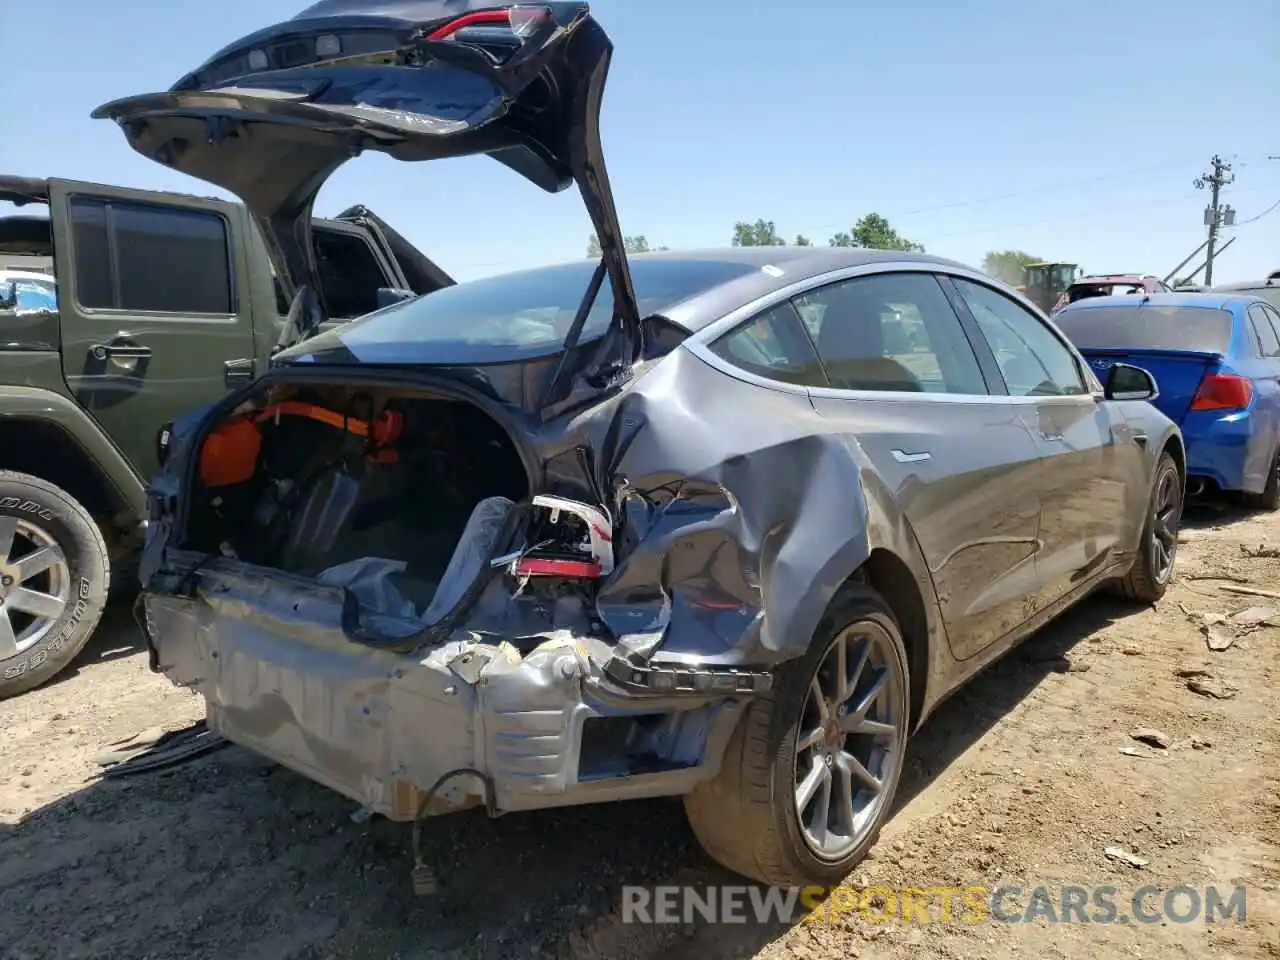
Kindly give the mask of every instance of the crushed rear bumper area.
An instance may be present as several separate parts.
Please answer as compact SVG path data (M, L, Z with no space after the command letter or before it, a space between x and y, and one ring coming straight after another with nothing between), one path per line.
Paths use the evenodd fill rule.
M444 643L408 654L352 642L342 628L342 589L218 558L192 571L182 595L149 591L141 600L154 668L206 697L209 728L326 786L391 819L404 821L484 804L493 813L684 793L714 774L745 699L722 693L639 693L616 684L604 670L614 651L600 641L561 630L516 645L459 629Z

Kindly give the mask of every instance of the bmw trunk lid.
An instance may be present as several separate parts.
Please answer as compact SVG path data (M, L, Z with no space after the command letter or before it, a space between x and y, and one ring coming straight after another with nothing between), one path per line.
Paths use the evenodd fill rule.
M255 32L226 47L164 92L128 97L100 106L92 116L117 121L133 149L160 163L231 191L246 204L266 238L275 269L293 306L291 317L299 339L313 334L325 320L310 236L313 203L321 187L340 166L363 151L374 150L410 162L487 153L547 192L560 192L576 182L596 231L613 296L616 322L626 328L639 354L640 319L600 140L599 115L613 44L581 1L498 6L467 0L322 0L288 21Z

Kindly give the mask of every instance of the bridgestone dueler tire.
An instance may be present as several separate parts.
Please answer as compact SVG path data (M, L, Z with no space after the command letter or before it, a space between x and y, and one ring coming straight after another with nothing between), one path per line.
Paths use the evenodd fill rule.
M872 620L891 636L904 690L911 689L903 637L890 607L876 591L867 586L850 584L839 591L818 627L807 655L785 665L777 674L773 689L752 699L726 748L719 774L683 798L687 819L702 848L716 861L736 873L768 885L836 885L847 876L877 840L881 827L891 814L902 768L900 760L884 787L888 793L879 814L857 846L837 862L815 858L802 837L795 811L793 771L797 729L811 678L834 638L854 622ZM900 750L905 749L906 718Z
M101 619L110 583L110 566L105 542L94 520L77 501L60 488L37 477L11 471L0 471L0 516L14 516L39 526L53 538L63 551L70 573L70 600L62 616L44 639L14 657L0 661L0 699L11 697L42 685L65 668L84 646Z

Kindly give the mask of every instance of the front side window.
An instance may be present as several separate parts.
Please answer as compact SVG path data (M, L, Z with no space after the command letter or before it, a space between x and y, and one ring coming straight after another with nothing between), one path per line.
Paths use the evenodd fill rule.
M1040 318L1011 299L985 285L959 278L954 279L961 296L973 315L981 332L994 354L1012 396L1048 396L1081 395L1088 392L1073 353Z
M370 242L362 235L313 226L313 247L320 284L320 296L328 318L334 320L350 320L378 310L377 290L391 284ZM279 280L275 278L275 291L278 314L286 316L290 307Z
M200 211L121 201L78 198L72 200L71 212L77 299L83 308L193 315L226 316L235 313L227 225L220 215Z
M866 275L823 287L795 298L795 303L833 387L840 389L984 395L988 392L979 364L960 322L935 277L927 273L907 272Z

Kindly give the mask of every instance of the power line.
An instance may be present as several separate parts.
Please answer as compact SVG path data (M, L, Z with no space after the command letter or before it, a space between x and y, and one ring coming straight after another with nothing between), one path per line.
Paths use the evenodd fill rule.
M1251 218L1241 221L1237 221L1235 225L1237 227L1255 222L1266 216L1280 206L1280 199L1279 199L1259 214Z
M1068 181L1061 181L1019 191L951 202L892 213L893 218L898 219L922 214L976 206L1049 193L1109 181L1122 180L1155 172L1185 167L1183 163L1170 162L1157 165L1142 167L1105 175ZM832 229L847 228L849 223L846 219L815 225L810 225L799 231L803 236Z

